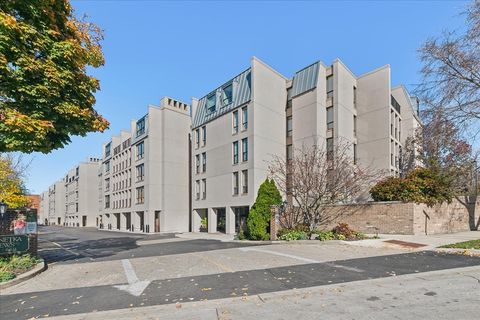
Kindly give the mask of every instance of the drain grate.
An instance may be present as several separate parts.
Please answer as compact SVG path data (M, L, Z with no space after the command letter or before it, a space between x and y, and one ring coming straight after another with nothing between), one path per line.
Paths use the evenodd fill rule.
M404 247L413 248L418 248L427 246L428 245L416 243L403 241L397 240L386 240L383 242L399 245Z

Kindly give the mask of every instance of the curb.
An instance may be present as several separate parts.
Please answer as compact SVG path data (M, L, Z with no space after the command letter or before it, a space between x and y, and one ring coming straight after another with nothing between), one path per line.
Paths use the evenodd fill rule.
M48 267L46 262L42 259L42 261L37 264L34 268L20 275L19 275L13 279L6 282L0 284L0 290L2 290L18 284L30 279L42 272L46 270Z
M433 251L441 253L452 254L459 254L469 256L480 256L480 249L472 249L452 248L434 248Z

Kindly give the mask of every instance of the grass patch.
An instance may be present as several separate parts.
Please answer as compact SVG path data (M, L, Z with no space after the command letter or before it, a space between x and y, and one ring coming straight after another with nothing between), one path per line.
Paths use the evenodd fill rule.
M36 257L33 257L28 254L22 255L15 255L3 257L0 258L0 283L13 279L18 275L23 273L33 268L41 260Z
M451 248L470 249L480 249L480 239L476 239L478 240L473 240L462 242L451 244L445 245L440 248Z

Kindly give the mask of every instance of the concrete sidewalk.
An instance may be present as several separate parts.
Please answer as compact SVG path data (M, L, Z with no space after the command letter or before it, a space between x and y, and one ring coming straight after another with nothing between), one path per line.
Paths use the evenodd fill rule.
M133 308L56 317L50 318L58 320L79 320L88 319L92 320L111 319L121 320L132 319L238 319L289 319L293 318L312 319L386 319L390 318L405 319L478 319L478 302L480 298L480 266L465 268L437 271L378 279L292 290L256 295L208 301L180 303L158 306Z

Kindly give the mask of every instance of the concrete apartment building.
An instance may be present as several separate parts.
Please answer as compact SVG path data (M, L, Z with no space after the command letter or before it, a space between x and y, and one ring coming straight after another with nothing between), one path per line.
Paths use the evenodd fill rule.
M40 207L37 220L39 224L46 225L50 224L49 223L49 193L50 192L46 191L40 194Z
M65 225L73 227L93 227L98 225L98 187L98 171L101 164L101 159L90 157L86 161L81 162L67 173L64 179L65 185Z
M189 211L189 154L190 106L174 99L167 97L161 99L160 106L149 106L147 114L140 119L132 121L130 130L124 130L103 146L103 171L96 174L103 179L100 184L95 184L101 191L102 196L97 202L102 205L99 215L100 224L103 229L142 232L165 232L188 231Z
M244 227L249 208L254 202L258 188L267 176L268 165L266 161L274 154L284 154L286 129L285 125L286 83L287 79L257 58L252 58L250 68L223 84L197 101L193 99L192 106L193 113L192 137L192 229L195 233L201 229L202 221L208 220L208 232L222 231L228 233L234 233Z
M357 77L338 58L330 66L317 62L297 72L292 79L288 79L254 57L249 68L236 77L220 86L199 100L192 99L192 231L202 230L202 222L207 221L209 232L236 233L243 227L250 207L254 202L258 188L267 176L268 161L275 155L291 158L295 149L314 144L333 149L336 141L342 140L351 144L351 154L356 162L396 175L400 172L399 161L404 141L420 123L417 113L418 107L403 86L391 88L390 69L388 65Z
M48 220L50 225L63 225L65 221L65 201L66 197L65 188L65 183L62 179L53 184L49 187L48 196L49 201L48 205L49 213Z

